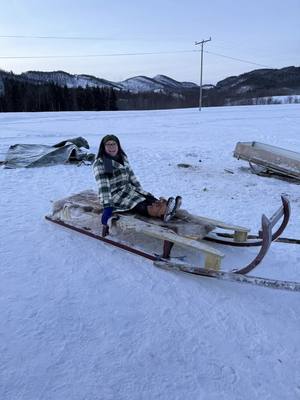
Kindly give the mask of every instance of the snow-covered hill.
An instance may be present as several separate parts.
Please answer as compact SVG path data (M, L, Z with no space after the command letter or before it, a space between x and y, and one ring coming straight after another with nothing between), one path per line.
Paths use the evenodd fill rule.
M287 95L298 94L300 89L300 67L291 66L279 69L258 69L236 76L232 76L218 82L216 86L216 90L219 94L226 93L230 94L231 96L243 93L251 92L254 94L261 94L262 91L269 91L271 96L276 94L281 95L285 94Z
M188 399L223 400L298 399L300 395L299 293L289 292L184 275L155 268L150 262L45 221L44 216L50 211L53 201L85 189L96 188L91 166L61 165L34 169L0 170L1 203L0 223L0 400L7 400L111 400ZM154 111L34 113L0 113L0 151L2 160L9 146L16 143L53 144L70 137L83 136L88 140L92 151L96 152L102 136L110 132L118 135L136 173L144 188L157 196L183 195L183 207L194 213L247 226L257 233L262 214L271 215L280 204L280 195L285 193L291 201L292 216L284 236L300 238L300 214L299 185L251 174L246 163L235 159L232 155L236 142L255 140L297 151L300 147L299 122L300 104L286 105L203 108L200 114L197 109ZM299 246L275 242L255 273L260 276L300 281ZM224 266L226 270L247 264L257 252L257 248L228 248L217 246L225 255ZM190 256L188 250L174 247L174 255ZM178 168L179 163L190 164L189 168ZM148 242L140 240L140 245L147 248ZM134 243L137 238L130 236L129 240ZM157 252L161 251L161 244L157 243Z
M53 82L61 86L74 87L98 87L113 88L117 90L126 90L134 92L155 92L159 91L170 92L178 92L198 86L191 82L179 82L163 75L158 75L154 78L150 78L145 76L138 76L130 78L120 82L114 82L88 75L80 74L82 75L74 75L61 71L46 72L34 71L28 71L28 72L21 74L20 77L25 77L32 81L41 83L46 82Z
M157 75L153 78L149 78L145 76L140 76L134 77L118 83L123 89L132 91L133 92L160 92L169 93L167 92L176 93L181 93L187 89L196 88L199 86L191 82L180 82L173 79L164 75Z
M173 79L167 76L163 75L156 75L153 79L153 80L162 84L169 88L172 88L181 90L184 88L195 88L199 86L194 83L190 82L180 82Z
M121 87L113 82L102 79L97 78L93 76L87 75L74 75L67 73L63 71L43 72L37 71L29 71L20 75L23 76L30 79L30 80L40 82L40 83L51 82L55 83L61 86L67 86L68 88L77 87L81 87L86 88L87 86L92 87L99 87L119 89Z
M150 92L160 91L164 89L165 87L166 86L158 82L154 79L149 78L145 76L138 76L136 77L130 78L121 82L119 82L119 86L120 84L124 90L128 90L134 92L147 92L152 91Z

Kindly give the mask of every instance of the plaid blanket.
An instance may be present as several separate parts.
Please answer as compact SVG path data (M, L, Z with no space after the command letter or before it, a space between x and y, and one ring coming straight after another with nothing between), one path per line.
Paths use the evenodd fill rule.
M145 196L149 194L142 189L141 185L135 175L126 157L124 157L124 165L121 164L114 160L112 160L113 172L112 176L107 175L104 171L104 164L102 159L98 158L93 165L93 169L98 188L99 199L102 206L104 207L113 207L115 211L127 211L135 207L139 203L145 200Z

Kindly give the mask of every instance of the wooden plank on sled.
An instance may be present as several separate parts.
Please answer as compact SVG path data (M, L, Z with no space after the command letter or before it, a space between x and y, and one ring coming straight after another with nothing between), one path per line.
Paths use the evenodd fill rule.
M118 218L114 222L115 226L124 231L129 231L164 240L178 245L178 246L191 248L204 253L205 259L205 268L210 268L215 270L219 270L222 258L225 257L223 253L209 245L204 241L191 239L181 236L169 229L135 218L134 216L118 214Z
M229 230L234 232L234 241L239 242L247 241L247 236L250 229L236 225L229 224L222 221L200 216L196 216L185 210L177 210L176 217L167 223L164 223L158 219L151 219L151 223L154 224L171 228L169 229L177 230L180 235L192 238L202 239L209 231L217 227L224 229ZM96 192L89 190L84 191L60 200L54 203L53 208L53 213L66 209L63 213L65 213L72 208L79 208L87 214L100 214L102 210ZM196 233L188 233L185 235L180 232L184 231L183 227L186 226L192 227L192 224ZM147 221L146 217L136 216L137 219ZM117 215L129 215L121 213ZM187 229L185 230L189 231L192 229Z
M287 196L282 195L281 198L282 204L268 220L269 225L271 230L271 241L275 241L278 240L288 224L290 218L291 210L290 202ZM246 247L255 246L261 246L263 242L263 231L261 228L258 235L248 235L247 241L243 242L237 242L233 240L233 235L231 234L219 232L211 232L206 236L206 240L207 240L222 244L226 244L234 246L248 246ZM277 225L280 225L274 230L273 232L273 228ZM277 223L281 220L280 224Z
M214 219L201 216L196 216L187 212L186 210L178 210L176 214L177 217L182 219L186 218L190 220L191 221L200 223L205 224L213 225L214 226L222 229L234 231L234 241L239 242L243 242L247 240L248 233L250 232L250 229L245 227L230 224L217 220Z

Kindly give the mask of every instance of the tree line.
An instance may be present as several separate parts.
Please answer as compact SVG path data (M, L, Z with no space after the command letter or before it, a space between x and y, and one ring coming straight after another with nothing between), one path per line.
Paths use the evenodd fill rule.
M198 102L198 90L192 89L188 89L178 93L168 92L144 92L134 93L129 91L117 90L110 88L86 87L70 88L66 86L61 86L53 82L43 83L35 83L22 79L17 79L13 76L3 77L3 85L2 96L0 93L0 112L30 112L53 111L95 111L128 110L165 109L174 108L196 107Z
M98 111L117 110L117 99L115 91L111 89L93 87L81 88L69 88L66 86L62 87L54 83L34 84L29 82L10 79L3 79L4 92L0 96L0 112L28 112L51 111Z
M197 107L199 103L199 88L188 89L180 92L144 92L134 93L129 91L115 90L111 88L85 87L71 88L65 86L61 86L52 82L44 83L34 83L22 80L7 78L3 78L2 95L0 92L0 112L30 112L53 111L98 111L131 110L168 109L176 108ZM245 93L240 93L234 88L220 88L216 87L208 90L203 89L203 98L202 103L204 107L231 105L261 104L261 99L269 98L268 103L270 104L275 102L270 98L277 95L290 95L290 89L276 89L267 87L259 88L254 88Z
M135 93L127 91L120 91L117 96L117 104L119 110L140 110L163 109L181 108L196 107L199 101L199 89L188 89L178 92L143 92Z
M0 70L0 112L15 111L94 111L117 110L137 110L197 107L199 103L199 87L184 89L175 91L167 88L163 91L135 93L128 91L109 88L89 87L71 88L54 83L43 81L35 82L30 79ZM272 101L271 96L291 96L299 93L300 81L300 67L288 67L278 70L266 69L256 70L237 76L227 78L217 83L215 87L208 89L203 89L202 105L207 107L237 104L258 104L261 98L269 98L268 102Z

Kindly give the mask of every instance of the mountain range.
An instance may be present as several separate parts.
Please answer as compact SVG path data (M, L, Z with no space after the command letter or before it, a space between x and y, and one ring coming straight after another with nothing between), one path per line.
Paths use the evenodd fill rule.
M215 88L220 91L234 90L236 94L241 94L255 90L262 89L285 89L288 91L300 90L300 67L291 66L280 69L261 69L255 70L236 76L229 77L217 83Z
M146 92L163 92L167 93L172 92L179 92L198 87L195 83L189 82L180 82L164 75L158 75L152 78L145 76L138 76L130 78L120 82L115 82L89 75L82 74L78 75L73 75L63 71L44 72L38 71L30 71L14 76L19 80L24 80L27 82L39 84L46 83L54 83L60 86L66 86L69 88L76 88L80 87L84 88L88 87L109 88L119 91L129 91L133 93ZM0 74L0 80L3 75L8 74L3 71Z
M262 97L285 96L300 95L300 67L291 66L280 69L258 69L236 76L229 77L219 82L208 92L206 91L204 95L204 100L208 106L212 105L255 104L256 104L254 100Z
M75 75L62 71L45 72L37 71L30 71L19 74L10 73L0 70L0 96L6 93L6 82L18 82L23 86L27 84L42 86L49 83L73 90L97 88L113 90L116 95L118 109L138 109L184 107L196 107L199 100L199 86L192 82L180 82L164 75L157 75L152 78L145 76L136 76L119 82L115 82L85 74ZM215 85L203 85L203 106L214 106L230 104L254 104L252 100L263 97L300 95L300 67L290 66L279 69L258 69L236 76L231 76L220 81Z

